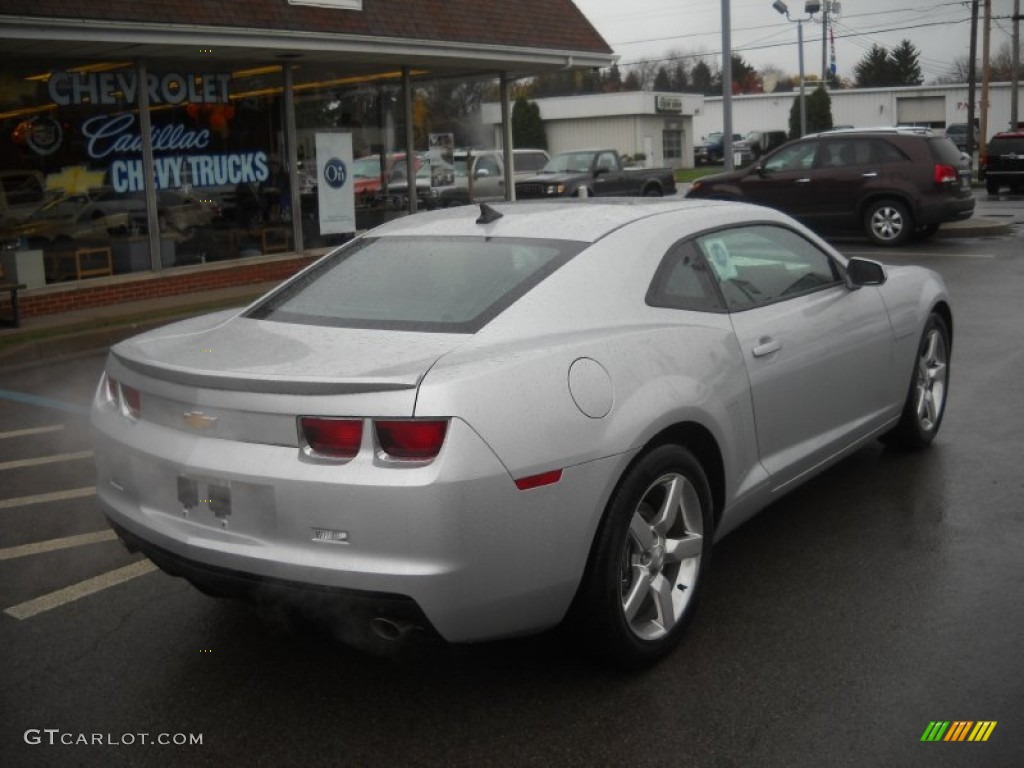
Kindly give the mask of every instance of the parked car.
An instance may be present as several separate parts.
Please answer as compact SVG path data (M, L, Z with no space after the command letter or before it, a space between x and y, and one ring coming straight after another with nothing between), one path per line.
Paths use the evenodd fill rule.
M948 138L954 143L961 152L967 152L968 134L968 123L954 123L947 126L945 133ZM980 137L978 126L974 126L973 133L973 147L978 149Z
M676 645L704 589L713 542L787 491L874 438L921 449L936 437L945 409L953 326L950 304L940 278L928 269L846 258L789 217L767 208L702 201L593 200L457 207L396 219L343 246L250 306L168 325L112 347L90 411L100 505L126 545L211 595L285 601L329 616L345 639L367 647L434 633L449 642L471 642L541 631L569 619L584 643L621 665L652 663Z
M717 164L722 163L724 156L724 142L725 134L721 132L712 132L702 139L702 141L694 146L694 157L695 167L704 164ZM732 139L734 143L740 142L743 138L742 134L734 133Z
M979 178L984 181L989 194L997 194L1003 187L1009 187L1012 192L1017 193L1024 191L1024 131L998 133L992 137L987 144L985 153L980 160L979 169Z
M369 155L355 159L352 164L353 191L356 206L364 206L383 198L385 187L394 182L407 182L406 153L389 153L383 158L377 154ZM417 155L413 160L417 173L422 163Z
M131 231L131 214L121 211L107 213L94 206L88 195L51 195L51 197L31 214L19 220L0 226L0 241L26 240L32 247L45 247L49 244L83 240L107 240L111 234Z
M157 190L156 196L158 219L161 231L166 235L186 239L192 235L195 229L209 226L219 213L217 205L211 201L204 201L193 195L177 189ZM146 195L142 192L119 193L110 187L88 193L88 215L92 217L126 213L131 217L127 228L134 233L145 233L148 229L148 217L146 209Z
M752 167L699 179L693 183L687 197L749 201L783 210L818 231L862 230L876 245L895 246L907 242L911 237L924 238L934 233L942 223L970 218L976 203L970 187L970 167L949 139L922 129L877 129L833 132L810 135L779 148Z
M738 154L740 161L738 165L742 166L757 160L762 156L780 146L788 141L788 135L784 130L772 131L756 130L750 132L741 140L733 145L733 151Z
M505 178L503 152L497 149L483 150L462 150L454 152L454 186L441 192L442 204L464 204L472 202L489 202L505 200ZM551 159L544 149L513 149L513 180L517 181L535 176Z
M531 199L557 197L602 196L659 196L675 194L676 188L673 171L668 168L636 168L624 169L619 153L612 149L589 149L572 151L556 154L535 176L516 182L516 199Z

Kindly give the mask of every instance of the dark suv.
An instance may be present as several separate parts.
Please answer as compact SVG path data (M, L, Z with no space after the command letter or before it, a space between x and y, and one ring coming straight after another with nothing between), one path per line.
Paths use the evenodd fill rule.
M686 197L737 200L761 204L787 212L815 230L828 231L861 229L876 245L893 246L907 242L911 237L926 238L935 232L941 223L971 218L976 203L970 187L970 167L950 140L925 129L856 129L809 135L781 147L754 166L742 170L705 177L694 182Z
M993 195L998 193L1002 187L1008 187L1015 193L1024 191L1024 131L998 133L989 140L985 153L980 160L979 177L984 180L988 193Z

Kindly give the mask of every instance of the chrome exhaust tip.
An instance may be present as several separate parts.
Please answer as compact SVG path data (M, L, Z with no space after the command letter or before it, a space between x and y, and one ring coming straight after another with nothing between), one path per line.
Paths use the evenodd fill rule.
M414 624L384 617L377 617L371 620L370 625L371 631L379 638L391 642L397 642L402 640L410 634L420 628Z

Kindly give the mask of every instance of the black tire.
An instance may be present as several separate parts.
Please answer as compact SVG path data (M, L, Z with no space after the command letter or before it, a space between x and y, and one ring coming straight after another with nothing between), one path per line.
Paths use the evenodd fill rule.
M663 195L662 191L660 187L656 185L650 185L643 189L643 197L662 197Z
M886 247L899 246L908 241L915 229L911 215L907 207L900 201L893 199L885 199L872 202L865 212L863 223L866 235L870 241L876 245Z
M944 413L948 393L951 343L949 332L945 322L938 314L932 312L925 326L914 362L914 367L908 392L900 419L895 428L883 437L883 442L891 446L911 450L920 450L930 445L939 430Z
M638 669L653 663L671 651L680 640L698 602L710 558L713 534L713 515L710 488L702 466L688 450L678 445L660 445L638 459L625 474L610 500L593 546L590 561L574 606L574 623L588 647L603 659L623 668Z
M998 181L991 179L987 179L985 183L986 187L986 190L989 195L997 195L1000 189L1000 185Z

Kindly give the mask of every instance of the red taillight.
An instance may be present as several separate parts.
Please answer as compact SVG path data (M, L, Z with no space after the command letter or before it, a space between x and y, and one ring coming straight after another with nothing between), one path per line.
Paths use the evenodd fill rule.
M387 457L392 459L421 461L435 458L440 451L445 437L448 424L447 420L405 420L401 421L374 421L378 444Z
M135 420L141 416L141 393L136 389L126 385L107 375L105 383L105 396L107 401L123 415Z
M934 168L934 182L937 184L954 184L959 182L959 172L953 166L941 164L936 164Z
M141 411L141 395L139 391L122 383L120 385L122 407L125 414L134 419L139 419Z
M299 417L299 423L301 432L313 456L334 459L350 459L356 456L361 445L363 424L362 420L313 417Z

